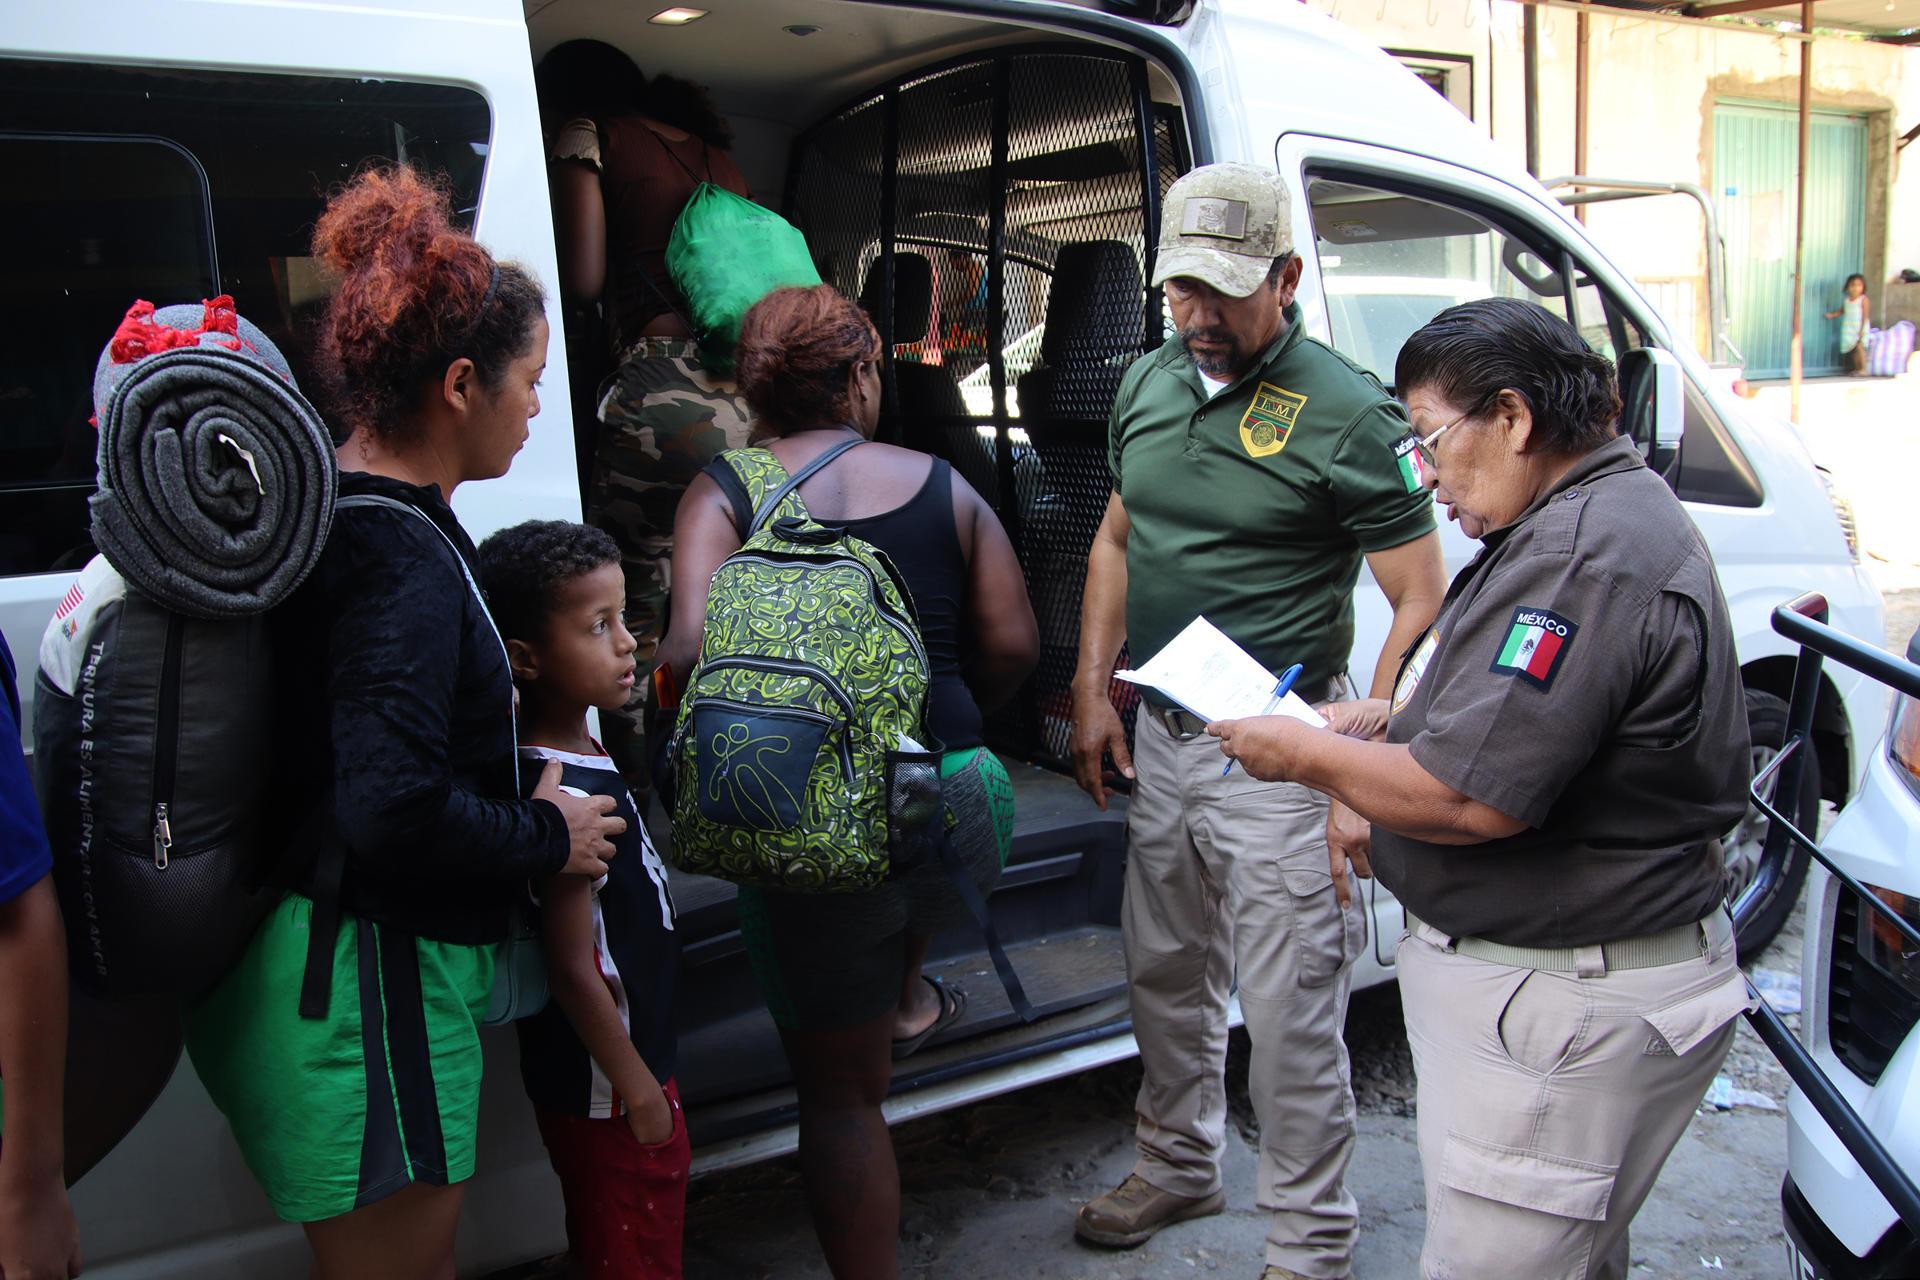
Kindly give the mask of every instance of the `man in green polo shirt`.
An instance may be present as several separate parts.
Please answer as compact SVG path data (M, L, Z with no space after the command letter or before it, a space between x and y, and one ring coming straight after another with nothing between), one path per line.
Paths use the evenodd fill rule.
M1395 614L1369 693L1386 698L1399 655L1428 628L1445 590L1430 497L1399 461L1407 418L1372 376L1303 331L1294 297L1302 266L1292 247L1289 192L1273 171L1222 163L1187 173L1167 192L1153 282L1162 285L1179 334L1130 368L1117 395L1109 429L1113 494L1089 558L1074 701L1073 754L1079 783L1105 807L1104 757L1135 783L1130 805L1123 933L1135 1030L1143 1065L1134 1174L1080 1210L1075 1231L1095 1243L1132 1247L1170 1223L1221 1211L1228 997L1235 981L1252 1046L1248 1085L1261 1131L1256 1203L1272 1213L1263 1280L1331 1280L1349 1275L1358 1209L1343 1182L1356 1131L1343 1027L1352 964L1366 935L1363 909L1353 903L1346 870L1367 875L1367 824L1303 786L1259 783L1237 769L1222 776L1222 755L1197 718L1148 699L1131 756L1106 689L1123 643L1143 663L1201 614L1272 670L1302 664L1297 690L1314 702L1352 695L1344 674L1354 635L1351 596L1363 556Z

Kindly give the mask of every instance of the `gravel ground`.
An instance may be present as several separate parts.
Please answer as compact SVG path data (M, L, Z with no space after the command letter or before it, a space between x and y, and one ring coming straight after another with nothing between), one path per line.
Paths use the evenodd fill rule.
M1132 1162L1131 1110L1139 1068L1127 1062L904 1126L894 1131L903 1185L902 1264L907 1277L1045 1277L1051 1280L1138 1280L1203 1272L1258 1277L1266 1223L1251 1201L1257 1131L1244 1088L1246 1039L1236 1032L1229 1055L1228 1212L1171 1229L1133 1252L1113 1252L1081 1246L1070 1233L1076 1205L1120 1181ZM1697 1116L1635 1225L1635 1276L1692 1277L1717 1258L1728 1276L1780 1275L1783 1240L1778 1223L1777 1192L1785 1161L1785 1124L1780 1112L1745 1109ZM1360 1114L1360 1137L1349 1178L1363 1215L1354 1275L1374 1280L1415 1275L1424 1208L1412 1115L1413 1075L1394 987L1357 995L1348 1028ZM826 1277L810 1233L793 1162L782 1160L694 1184L689 1212L687 1273L691 1280ZM1743 1026L1726 1070L1735 1084L1783 1101L1787 1081L1771 1057ZM1797 920L1763 963L1791 968L1798 948Z
M1258 1276L1266 1221L1250 1202L1258 1131L1244 1086L1247 1045L1236 1032L1229 1050L1228 1212L1166 1231L1138 1250L1121 1254L1082 1246L1070 1236L1073 1208L1119 1181L1132 1163L1131 1114L1140 1069L1130 1061L899 1127L894 1133L903 1186L902 1273L912 1278L1045 1276L1051 1280L1134 1280L1201 1273ZM1635 1276L1697 1276L1718 1258L1721 1275L1780 1275L1784 1241L1778 1222L1777 1192L1786 1161L1783 1113L1745 1107L1697 1115L1635 1225ZM1350 1180L1363 1213L1355 1274L1373 1280L1415 1275L1424 1208L1413 1121L1414 1077L1395 986L1356 994L1347 1029L1361 1124ZM695 1183L689 1208L687 1273L691 1280L826 1277L809 1230L794 1162L782 1160ZM1788 1078L1743 1023L1725 1070L1734 1085L1784 1103ZM1797 912L1759 962L1761 967L1798 972L1802 922Z

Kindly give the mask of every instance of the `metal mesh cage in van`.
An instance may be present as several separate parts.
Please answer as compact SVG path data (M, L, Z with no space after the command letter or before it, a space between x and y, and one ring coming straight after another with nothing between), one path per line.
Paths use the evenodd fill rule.
M1064 763L1086 558L1111 490L1106 457L1108 415L1124 368L1164 338L1159 291L1146 288L1161 195L1186 164L1178 111L1150 100L1144 65L1136 59L1078 48L1026 46L920 71L880 88L808 131L796 144L787 213L811 244L823 278L868 308L889 354L881 438L944 456L999 514L1019 554L1041 631L1041 661L1024 694L989 721L989 738L998 749L1052 763ZM1114 693L1132 732L1131 689Z

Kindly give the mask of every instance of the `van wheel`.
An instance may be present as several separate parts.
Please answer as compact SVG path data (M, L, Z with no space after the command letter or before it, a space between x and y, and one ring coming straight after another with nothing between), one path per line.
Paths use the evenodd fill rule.
M1767 898L1755 903L1736 922L1736 949L1742 963L1752 962L1774 938L1797 904L1810 861L1808 852L1796 843L1787 852L1785 871ZM1757 873L1771 820L1750 803L1746 815L1723 839L1724 859L1730 875L1728 903L1737 902ZM1784 700L1767 692L1747 688L1745 698L1751 743L1751 777L1777 757L1787 738L1788 706ZM1811 742L1805 746L1800 783L1802 811L1818 802L1820 773ZM1772 792L1778 784L1777 777L1770 785L1767 800L1777 808L1783 806Z

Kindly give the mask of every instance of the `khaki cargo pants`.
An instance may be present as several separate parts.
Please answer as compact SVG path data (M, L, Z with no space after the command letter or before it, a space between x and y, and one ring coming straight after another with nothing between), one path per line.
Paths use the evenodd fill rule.
M1266 1260L1311 1277L1338 1278L1350 1273L1358 1207L1343 1183L1357 1128L1343 1028L1353 962L1366 936L1360 905L1341 911L1333 890L1325 843L1326 799L1298 785L1259 783L1237 766L1223 779L1224 758L1212 737L1178 741L1160 720L1143 709L1136 734L1136 782L1128 810L1128 856L1122 921L1134 1026L1145 1073L1137 1104L1138 1174L1158 1189L1193 1198L1219 1190L1226 1115L1224 1073L1229 995L1235 980L1252 1048L1248 1085L1261 1136L1255 1204L1272 1212Z
M1399 942L1397 961L1404 1013L1417 1075L1417 1133L1427 1199L1427 1227L1420 1268L1424 1280L1477 1280L1504 1275L1539 1280L1621 1280L1629 1274L1628 1227L1729 1050L1738 1013L1749 1005L1726 916L1716 912L1700 958L1669 965L1582 975L1509 966L1456 954L1439 932L1421 924Z

